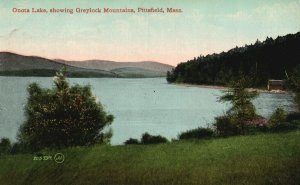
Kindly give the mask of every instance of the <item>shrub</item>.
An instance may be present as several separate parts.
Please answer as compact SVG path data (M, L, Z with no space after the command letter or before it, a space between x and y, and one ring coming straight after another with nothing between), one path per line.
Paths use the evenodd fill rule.
M269 120L270 126L270 131L275 132L283 131L287 131L295 129L299 128L298 127L298 125L292 123L297 123L293 121L295 117L296 118L298 117L297 113L291 114L287 116L283 108L282 107L278 107L271 116Z
M252 79L248 77L242 75L237 81L232 82L229 90L225 91L225 94L219 98L219 101L224 102L229 102L233 105L227 112L225 116L217 117L215 125L218 132L221 136L227 136L232 135L241 134L246 132L246 125L245 125L247 121L252 120L258 117L255 107L251 101L259 95L256 91L248 91L246 88L250 86Z
M208 128L203 128L199 127L201 128L197 128L195 129L189 130L180 134L178 137L180 139L195 139L210 138L214 135L214 131L212 129Z
M300 92L297 92L294 99L295 101L298 106L298 110L300 111Z
M296 120L300 120L300 113L299 112L295 112L293 113L287 114L286 119L287 122L295 121Z
M299 129L300 127L300 120L295 120L291 121L291 123L292 124L297 128Z
M90 86L82 86L76 85L71 88L64 75L66 71L58 72L54 79L55 88L49 89L44 89L35 83L29 85L28 89L29 97L25 108L27 120L20 128L18 138L20 143L23 143L29 147L33 151L48 147L63 147L84 145L88 145L97 142L103 142L104 136L100 131L113 122L113 116L106 113L101 105L92 94Z
M220 116L215 118L215 122L214 125L217 135L222 136L229 136L236 135L241 133L241 131L237 124L235 119L232 116L226 115L222 116Z
M248 120L256 117L257 116L256 112L255 107L251 101L251 100L255 99L258 95L259 94L255 91L248 91L246 88L250 86L251 82L251 78L245 76L241 76L240 80L235 81L230 84L230 89L224 92L225 94L219 98L219 101L224 102L230 102L233 106L228 110L227 114L234 116L236 116L236 119L244 120Z
M11 154L25 153L30 152L29 147L28 149L28 145L26 145L23 143L17 142L13 144L11 150Z
M94 143L103 144L110 144L111 139L113 135L113 131L111 127L107 132L103 133L103 132L99 134L99 135L95 141Z
M166 143L169 141L166 138L159 135L155 136L151 135L150 134L146 132L146 133L143 134L141 139L141 143L144 144L155 144L162 143Z
M1 153L5 154L10 152L11 148L11 143L9 139L7 138L2 138L0 142L0 155Z
M279 124L286 121L286 114L283 108L282 107L278 107L271 116L269 120L269 123L272 124L270 125Z
M139 139L130 138L124 142L125 145L134 144L140 144L138 140Z
M283 122L281 123L277 123L270 126L270 131L275 132L288 131L292 130L297 129L297 125L295 124L294 124L287 122Z
M248 134L253 134L257 132L266 132L268 129L268 120L265 118L258 116L258 117L251 120L245 121L245 133Z

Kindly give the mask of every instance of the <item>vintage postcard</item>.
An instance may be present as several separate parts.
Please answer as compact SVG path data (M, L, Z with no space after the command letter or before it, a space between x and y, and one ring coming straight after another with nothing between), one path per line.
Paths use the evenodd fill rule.
M114 184L121 185L160 184L247 185L296 185L300 184L300 22L300 0L292 0L138 0L0 0L0 185L26 184L43 185L57 184L92 185L99 184L107 185Z

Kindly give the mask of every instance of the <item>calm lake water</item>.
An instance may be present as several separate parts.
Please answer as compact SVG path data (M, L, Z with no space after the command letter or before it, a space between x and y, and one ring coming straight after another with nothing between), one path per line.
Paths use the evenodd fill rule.
M136 138L140 138L143 132L148 132L155 135L159 134L169 139L177 137L178 133L201 126L206 126L214 121L214 117L222 115L231 105L217 102L218 97L223 94L221 90L195 87L186 87L168 84L164 78L130 79L98 78L70 78L71 84L79 84L83 85L90 84L94 95L98 96L106 111L115 116L115 120L111 126L113 130L112 144L121 144L130 137ZM24 107L26 103L27 93L26 88L31 83L36 82L42 85L42 87L53 87L52 78L34 77L0 77L0 137L8 137L14 141L19 125L23 123L25 119L24 112ZM283 106L285 110L290 112L296 110L292 96L288 94L274 94L262 93L254 102L258 113L263 116L267 117L279 106Z

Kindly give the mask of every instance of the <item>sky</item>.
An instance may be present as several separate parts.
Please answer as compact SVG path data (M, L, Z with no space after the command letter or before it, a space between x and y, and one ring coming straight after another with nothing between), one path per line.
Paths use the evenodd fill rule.
M99 59L124 62L145 61L155 61L175 65L198 56L226 51L234 47L253 43L258 39L262 41L268 36L275 38L279 35L283 36L290 33L300 32L300 0L180 0L59 0L0 0L0 51L8 51L26 55L40 56L52 59L79 60ZM181 8L183 13L160 13L96 14L66 14L13 13L12 8L22 8L44 8L48 9L55 8L131 8L135 9L140 8Z

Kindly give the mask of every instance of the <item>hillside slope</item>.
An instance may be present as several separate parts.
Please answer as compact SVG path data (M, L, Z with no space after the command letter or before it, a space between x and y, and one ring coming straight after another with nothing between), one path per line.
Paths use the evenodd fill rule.
M180 82L198 84L221 85L227 85L228 82L238 79L242 74L253 78L251 86L266 86L268 79L286 79L296 66L300 64L300 32L294 34L289 34L285 36L280 36L275 39L271 38L267 38L265 41L261 42L257 40L255 44L247 45L243 47L237 47L223 53L196 57L192 60L190 60L185 63L178 64L174 70L168 73L167 81L172 82Z
M22 76L22 74L26 76L31 76L29 75L37 76L50 73L49 74L51 77L53 72L60 70L64 67L66 67L68 72L71 76L75 74L81 76L79 75L88 76L99 76L97 77L103 76L112 77L116 76L114 73L102 70L94 69L88 69L76 67L60 63L55 61L40 57L32 56L27 56L19 55L14 53L6 52L0 52L0 74L5 74L9 75L18 74Z
M157 62L148 61L138 62L117 62L113 61L97 60L76 61L75 61L55 60L58 62L78 67L80 67L92 69L99 69L109 71L120 68L128 68L130 67L135 68L146 69L145 70L161 72L165 73L173 68L174 67L170 65Z
M117 185L123 184L134 185L163 185L167 184L180 185L184 184L195 185L261 185L265 184L280 185L298 185L300 182L300 131L284 133L263 134L248 136L240 136L220 139L176 142L172 143L155 145L109 146L79 147L62 150L52 151L46 150L41 153L47 156L53 156L57 153L62 153L65 157L64 163L55 163L54 160L34 160L34 154L4 155L0 157L0 184L8 184L12 185L25 184L39 185L62 184L90 185L94 184Z
M59 70L66 66L68 74L68 76L75 77L117 77L132 78L155 77L162 77L166 76L167 71L171 70L173 66L156 62L117 62L109 61L93 60L77 62L72 61L58 60L52 60L40 57L34 56L24 56L9 52L0 52L0 75L13 76L53 76Z

